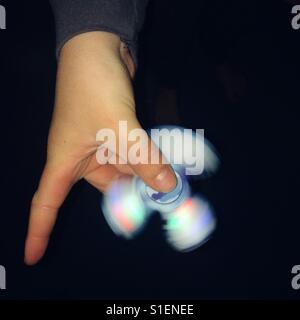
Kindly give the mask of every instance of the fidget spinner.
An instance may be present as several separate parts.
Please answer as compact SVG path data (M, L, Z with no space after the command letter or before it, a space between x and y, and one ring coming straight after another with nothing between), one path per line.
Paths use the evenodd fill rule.
M114 182L102 200L102 210L109 225L115 234L127 239L132 239L143 230L152 215L159 212L163 221L163 229L165 230L167 242L175 249L182 252L191 251L205 243L210 237L216 227L216 218L211 205L202 195L193 192L191 185L196 176L206 178L217 171L219 160L214 148L200 133L179 127L169 126L157 127L153 136L151 132L151 138L161 151L174 170L177 180L176 188L168 193L161 193L149 187L138 177L132 177L124 176ZM158 136L161 129L176 130L178 134L173 136L168 144L161 144ZM191 163L196 160L192 153L198 149L198 168L191 167ZM177 153L185 153L184 162L175 161ZM185 148L178 148L183 144Z

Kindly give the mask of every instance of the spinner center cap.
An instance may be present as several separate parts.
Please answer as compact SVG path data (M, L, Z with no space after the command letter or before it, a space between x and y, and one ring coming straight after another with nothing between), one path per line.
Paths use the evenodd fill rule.
M165 193L159 192L155 190L148 186L146 186L146 193L152 201L155 201L156 203L163 204L169 204L177 200L179 197L182 191L183 186L182 179L179 174L175 172L177 180L177 184L174 190L168 193Z

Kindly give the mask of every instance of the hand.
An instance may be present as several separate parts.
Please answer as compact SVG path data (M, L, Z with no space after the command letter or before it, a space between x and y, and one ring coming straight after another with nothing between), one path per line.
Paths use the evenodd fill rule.
M31 208L30 219L25 249L25 261L29 266L38 262L44 254L47 247L50 235L55 223L59 209L73 185L79 180L83 178L102 192L106 190L110 183L122 174L136 174L149 185L156 190L163 192L171 191L176 186L176 179L173 171L169 165L163 164L112 165L112 164L99 165L96 159L96 153L99 146L96 140L96 133L103 128L113 129L117 134L119 120L128 120L128 131L141 126L136 118L134 97L131 82L135 72L132 59L127 49L116 35L104 32L90 32L74 37L66 43L61 52L58 69L55 107L48 142L47 161L37 190L33 197Z

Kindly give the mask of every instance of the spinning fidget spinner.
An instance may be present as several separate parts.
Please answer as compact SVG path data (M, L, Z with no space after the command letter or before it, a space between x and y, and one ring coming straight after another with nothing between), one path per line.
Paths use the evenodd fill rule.
M180 164L176 164L174 160L174 149L178 152L184 152L177 148L182 140L182 134L175 135L171 142L167 145L160 146L158 137L151 134L151 138L161 150L165 157L172 166L177 178L177 184L175 189L168 193L161 193L149 187L139 177L129 177L125 176L114 182L102 200L102 210L107 221L114 233L127 239L131 239L144 229L149 219L155 212L159 212L164 223L163 227L166 233L167 242L175 249L184 252L193 250L200 246L208 240L216 226L216 219L212 208L208 201L201 195L193 193L189 183L195 175L189 175L189 166L187 162L191 163L190 159L186 159L186 163ZM184 153L191 155L191 150L199 149L202 153L201 155L203 160L199 162L203 169L198 177L206 177L215 172L219 165L219 159L213 147L203 136L196 132L178 127L158 127L159 130L164 129L172 130L176 129L178 133L182 133L189 134L189 139L185 139L185 144ZM156 131L156 135L160 134Z

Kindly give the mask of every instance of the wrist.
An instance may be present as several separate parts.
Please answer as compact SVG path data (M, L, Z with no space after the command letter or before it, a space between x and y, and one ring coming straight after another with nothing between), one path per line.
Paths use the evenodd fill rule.
M78 56L85 55L95 55L99 56L100 53L102 55L108 53L111 55L113 53L119 53L121 45L121 41L119 37L112 33L100 31L95 31L91 32L82 33L73 37L65 43L61 51L60 58L61 58L65 55L74 55Z
M119 36L113 33L106 32L100 31L95 31L93 32L88 32L77 35L70 39L62 48L60 56L60 60L72 59L74 62L74 58L80 60L82 59L92 61L96 60L97 62L101 58L105 61L112 61L116 58L121 60L126 67L132 79L135 73L135 66L131 55L127 47L121 40Z

